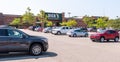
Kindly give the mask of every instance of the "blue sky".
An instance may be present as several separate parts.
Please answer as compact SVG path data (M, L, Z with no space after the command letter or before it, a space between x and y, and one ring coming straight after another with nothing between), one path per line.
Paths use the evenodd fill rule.
M68 17L68 12L71 12L70 16L82 16L86 15L93 16L109 16L111 18L116 18L116 16L119 16L120 18L120 0L2 0L0 3L0 12L4 13L5 14L16 14L20 15L24 14L25 11L27 7L30 7L33 13L36 15L41 9L47 12L59 12L57 13L65 12L65 16Z

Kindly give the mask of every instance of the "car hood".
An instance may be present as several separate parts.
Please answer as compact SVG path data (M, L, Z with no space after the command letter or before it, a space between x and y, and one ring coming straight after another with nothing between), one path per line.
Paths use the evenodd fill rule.
M61 29L54 29L52 29L56 31Z

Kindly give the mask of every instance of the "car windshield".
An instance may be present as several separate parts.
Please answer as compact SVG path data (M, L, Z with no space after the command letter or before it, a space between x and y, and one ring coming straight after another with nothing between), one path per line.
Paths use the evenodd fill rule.
M61 29L63 27L57 27L54 29Z
M52 27L52 29L59 29L61 27Z
M46 27L48 28L45 28L45 30L50 29L50 27Z
M107 30L98 30L100 31L96 31L99 33L103 33Z
M24 32L19 29L18 31L19 31L25 35L30 36L32 35L27 34L29 33Z

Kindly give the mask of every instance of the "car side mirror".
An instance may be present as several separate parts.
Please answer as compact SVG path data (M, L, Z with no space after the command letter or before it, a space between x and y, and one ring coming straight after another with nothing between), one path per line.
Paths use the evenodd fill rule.
M28 38L24 35L22 35L22 38Z

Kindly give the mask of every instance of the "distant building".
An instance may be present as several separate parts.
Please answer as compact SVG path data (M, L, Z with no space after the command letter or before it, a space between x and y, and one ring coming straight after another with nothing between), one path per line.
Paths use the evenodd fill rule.
M15 19L13 18L21 18L21 15L17 15L7 14L0 13L0 25L7 25Z
M54 25L59 26L60 23L65 21L69 21L67 20L72 19L70 18L65 17L65 13L64 12L62 13L55 13L49 12L45 12L45 13L48 17L48 21L52 21ZM11 21L12 22L14 19L15 18L20 18L22 23L22 16L20 15L6 14L0 13L0 25L9 25ZM76 20L78 24L76 25L79 27L87 27L87 26L82 20L82 18L72 18L75 19ZM39 19L37 17L35 22L38 22ZM40 20L41 20L41 19L40 18Z
M65 18L64 13L65 12L61 13L57 13L49 12L45 12L46 16L47 14L48 20L49 21L53 22L54 25L59 26L59 23L63 22ZM37 20L43 20L38 18L37 18ZM38 21L37 22L38 24Z

